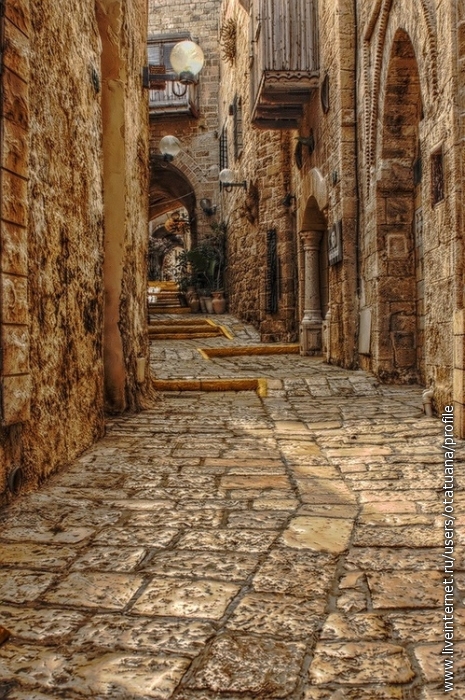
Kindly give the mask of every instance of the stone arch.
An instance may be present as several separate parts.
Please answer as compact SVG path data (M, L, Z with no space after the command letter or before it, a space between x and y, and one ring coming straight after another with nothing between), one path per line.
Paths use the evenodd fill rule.
M185 207L188 212L191 229L192 243L196 244L198 235L198 216L197 203L211 187L211 183L207 179L201 169L185 150L176 156L175 162L165 162L162 156L152 154L151 159L149 193L149 221L165 211L181 207Z
M376 273L376 306L373 341L376 370L385 380L416 381L424 375L422 333L421 329L422 301L419 296L422 261L420 244L415 238L415 197L414 166L419 160L419 129L422 112L422 98L418 64L411 39L403 29L398 29L391 46L391 52L386 70L385 95L379 139L378 174L376 193L377 200Z
M306 204L302 211L302 219L300 223L300 231L309 227L311 217L315 216L315 212L319 212L318 217L323 216L322 212L326 210L328 206L328 191L326 181L318 168L312 168L305 179L303 186L302 199Z
M149 219L151 220L164 213L183 206L187 210L191 220L195 218L196 204L196 191L195 186L188 177L184 174L180 168L169 162L164 162L162 158L152 158L151 167L149 191Z
M416 52L422 64L419 74L423 82L422 91L428 98L425 105L430 109L436 109L438 90L438 57L435 16L427 0L420 0L419 14L403 16L401 5L393 0L376 0L364 34L363 53L363 73L366 90L364 126L367 146L367 188L369 192L371 177L370 169L375 162L378 139L378 124L382 122L381 111L382 100L381 88L385 81L385 75L395 39L397 27L403 27L410 37L416 38L412 44L420 46L420 39L426 44L423 51ZM395 16L394 10L398 10L399 17Z

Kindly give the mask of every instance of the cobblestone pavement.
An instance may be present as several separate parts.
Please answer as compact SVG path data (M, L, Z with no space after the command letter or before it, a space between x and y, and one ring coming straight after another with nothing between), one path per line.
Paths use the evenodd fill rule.
M254 392L167 392L154 407L138 415L110 420L106 437L39 491L25 495L0 513L0 621L13 635L0 649L0 697L10 700L95 699L247 700L281 698L292 700L434 700L444 697L444 506L444 423L422 416L420 387L381 387L371 376L325 365L321 359L292 356L236 357L206 360L197 353L198 341L152 343L152 363L157 376L268 376L268 396L262 399ZM447 697L465 698L465 616L462 600L465 591L463 466L464 444L459 442L455 454L453 640L455 688ZM204 347L257 343L256 333L229 317L222 318L236 337L201 341Z

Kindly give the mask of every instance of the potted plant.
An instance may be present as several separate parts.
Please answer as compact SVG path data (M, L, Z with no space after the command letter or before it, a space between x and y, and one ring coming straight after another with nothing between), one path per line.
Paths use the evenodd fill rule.
M226 225L221 223L211 225L212 233L205 240L189 250L184 252L179 256L178 263L179 274L178 279L180 286L188 281L193 284L199 292L201 309L204 303L207 313L224 313L226 306L224 295L224 279L226 236Z

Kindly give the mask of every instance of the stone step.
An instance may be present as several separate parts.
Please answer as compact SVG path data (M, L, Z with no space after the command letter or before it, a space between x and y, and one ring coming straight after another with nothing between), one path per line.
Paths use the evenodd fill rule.
M190 314L192 310L188 307L174 306L165 306L149 305L148 310L149 308L149 314Z

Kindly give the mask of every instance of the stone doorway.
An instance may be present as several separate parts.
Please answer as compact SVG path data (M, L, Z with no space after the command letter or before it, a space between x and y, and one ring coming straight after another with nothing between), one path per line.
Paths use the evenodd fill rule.
M424 309L423 250L422 243L420 122L422 118L422 105L418 67L412 44L405 31L399 30L395 36L391 53L385 92L382 141L377 191L377 325L374 330L375 355L378 361L375 369L382 379L408 382L424 380Z
M302 263L299 278L302 282L301 287L301 307L303 303L303 316L300 327L300 336L301 354L319 354L323 348L322 335L323 321L328 310L329 299L327 242L326 235L326 220L318 205L315 197L311 196L307 203L300 233L300 238L303 250L301 257Z

